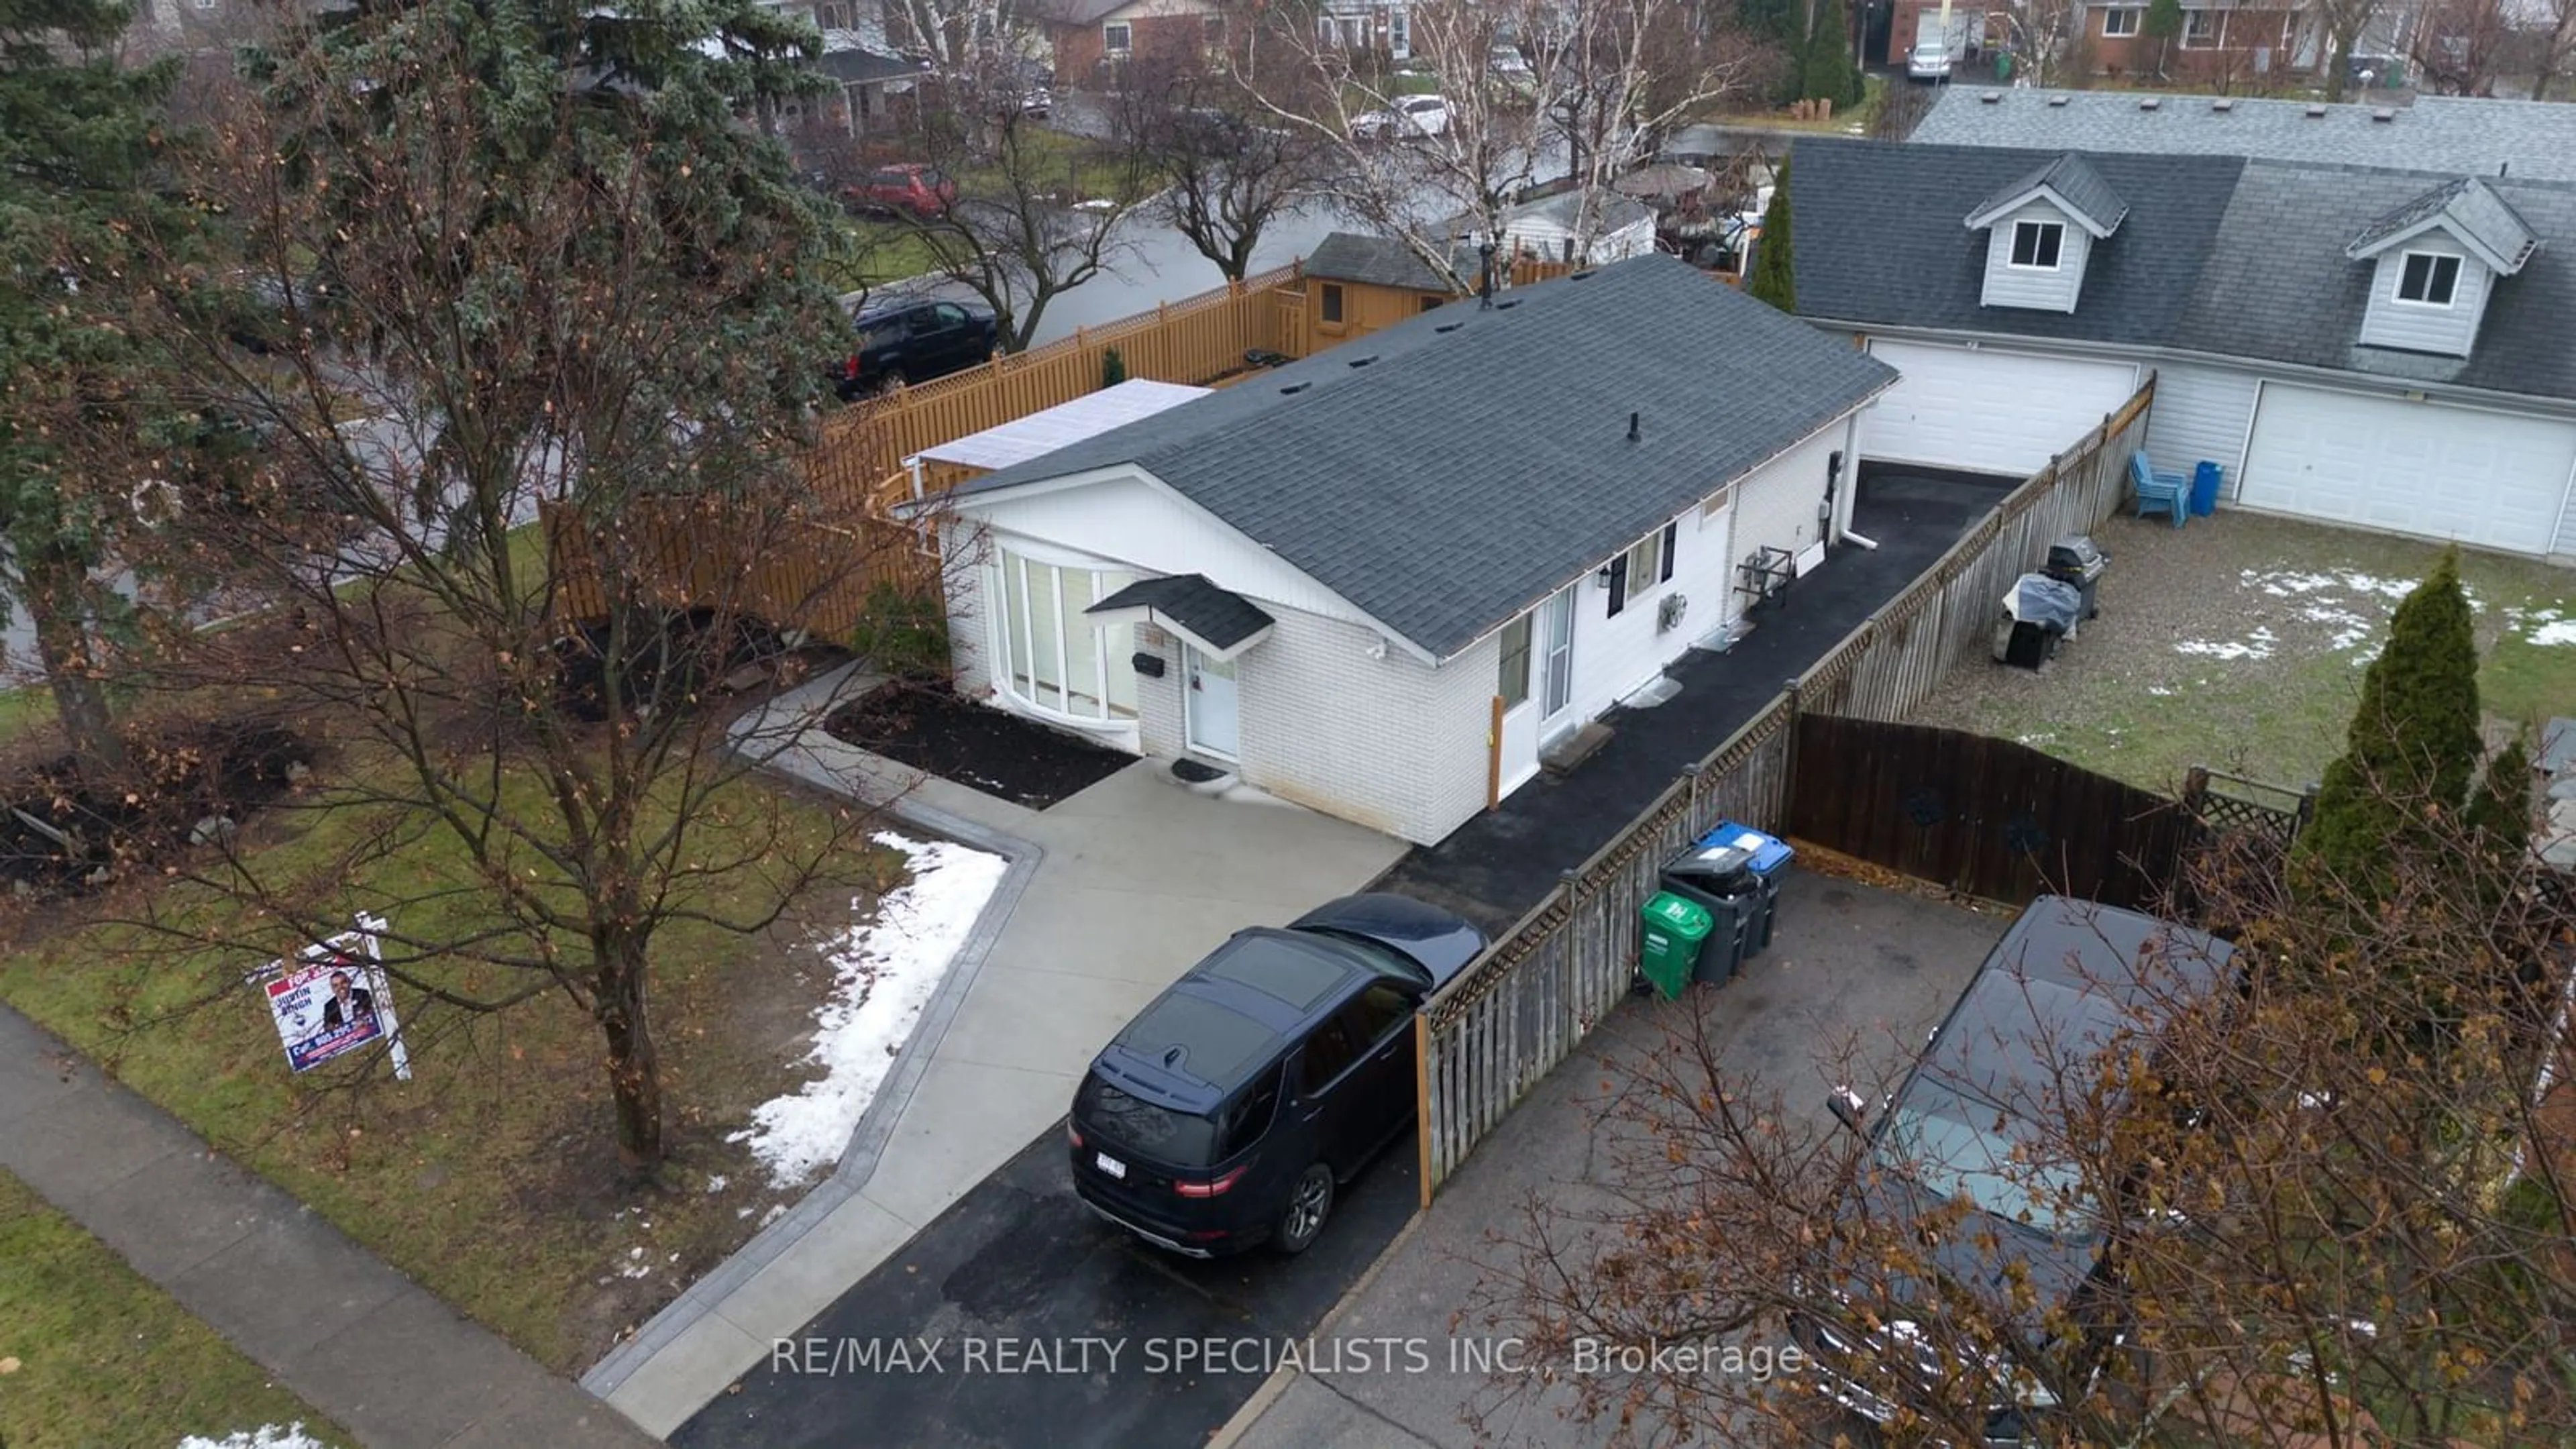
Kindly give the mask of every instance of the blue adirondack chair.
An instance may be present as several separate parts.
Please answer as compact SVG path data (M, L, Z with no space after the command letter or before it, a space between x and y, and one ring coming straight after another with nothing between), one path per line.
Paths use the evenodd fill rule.
M2136 501L2136 516L2144 517L2160 508L2168 513L2175 529L2183 528L2189 511L2190 478L2186 475L2174 472L2156 472L2151 468L2147 454L2142 449L2133 452L2130 464L2130 474Z

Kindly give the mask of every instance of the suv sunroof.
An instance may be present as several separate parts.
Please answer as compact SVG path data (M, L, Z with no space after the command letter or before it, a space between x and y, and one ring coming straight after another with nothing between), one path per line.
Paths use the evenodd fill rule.
M1198 996L1174 993L1158 1000L1118 1035L1117 1044L1159 1066L1220 1087L1232 1086L1255 1061L1278 1046L1278 1035L1260 1022ZM1176 1049L1181 1054L1177 1060L1168 1060Z
M1206 979L1228 982L1259 991L1301 1012L1315 1008L1349 973L1348 967L1268 938L1253 936L1238 940L1201 968Z

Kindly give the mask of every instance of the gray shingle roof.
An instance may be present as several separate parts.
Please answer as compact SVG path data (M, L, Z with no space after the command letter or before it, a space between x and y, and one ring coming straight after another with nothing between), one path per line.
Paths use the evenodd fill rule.
M2355 259L2367 259L2417 231L2424 224L2438 219L2465 242L2488 253L2508 276L2518 271L2540 241L2522 217L2479 178L2456 178L2420 195L2375 221L2347 246L2347 255Z
M1463 300L1063 450L959 485L959 497L1126 463L1140 466L1436 658L1445 658L1892 383L1896 374L1851 346L1713 281L1674 258L1655 255L1512 291L1492 311ZM1630 413L1640 414L1640 440L1627 441Z
M1522 203L1503 212L1500 218L1507 233L1524 220L1544 220L1571 231L1577 222L1583 197L1579 190L1570 190L1553 196ZM1637 199L1612 191L1598 193L1595 208L1595 231L1599 234L1613 233L1654 216L1652 209Z
M2050 193L2062 207L2097 236L2106 236L2116 230L2129 209L2126 202L2081 156L2069 152L2054 158L1991 193L1970 212L1966 225L1977 229L1991 223L1994 218L2040 192Z
M1275 618L1241 596L1223 589L1201 574L1146 578L1118 590L1084 611L1091 615L1138 607L1153 608L1196 634L1202 641L1220 650L1228 649L1272 626Z
M1363 283L1396 288L1445 293L1451 290L1449 283L1422 260L1405 243L1391 238L1336 232L1319 242L1303 264L1304 275L1322 279Z
M856 48L825 51L812 64L813 69L844 85L874 83L903 78L919 78L922 69L917 62Z
M2357 103L2315 107L2304 101L2247 97L2161 96L2154 110L2142 110L2138 93L1986 88L1953 84L1913 132L1914 142L2061 151L2220 155L2417 170L2452 175L2475 174L2576 181L2576 104L2427 96L2396 108Z
M2414 172L2199 156L2095 155L2087 158L2133 205L2122 231L2092 249L2079 308L2072 314L1980 306L1985 244L1952 222L1961 198L1984 195L2040 160L2028 151L1808 138L1801 141L1791 179L1800 313L1837 322L2124 344L2297 364L2531 396L2576 400L2576 350L2563 340L2576 330L2576 185L2516 180L2484 182L2542 242L2517 275L2498 281L2472 355L2465 359L2416 355L2357 345L2375 268L2345 255L2352 238L2431 191L2443 179Z

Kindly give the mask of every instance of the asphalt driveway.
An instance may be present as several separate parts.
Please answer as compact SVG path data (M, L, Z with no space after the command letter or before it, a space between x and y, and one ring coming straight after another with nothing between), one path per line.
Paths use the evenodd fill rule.
M794 1446L1179 1446L1203 1443L1256 1392L1287 1345L1301 1342L1411 1217L1418 1199L1412 1139L1402 1139L1345 1189L1319 1242L1294 1260L1259 1251L1231 1260L1192 1262L1147 1246L1097 1219L1072 1194L1061 1125L1041 1136L822 1312L802 1332L668 1437L679 1449L790 1449Z
M1505 1402L1477 1361L1515 1334L1511 1320L1489 1323L1477 1289L1510 1251L1487 1235L1527 1235L1526 1202L1543 1200L1558 1234L1577 1233L1587 1212L1617 1213L1622 1180L1611 1144L1629 1129L1618 1104L1633 1079L1630 1066L1687 1009L1709 1012L1722 1070L1757 1093L1777 1090L1789 1111L1823 1122L1829 1058L1848 1040L1869 1067L1895 1068L1917 1050L2009 924L2009 918L1793 869L1785 887L1775 945L1722 988L1671 1002L1632 999L1606 1019L1574 1062L1550 1075L1474 1153L1365 1287L1316 1333L1321 1343L1428 1340L1430 1370L1333 1363L1319 1352L1320 1371L1283 1375L1226 1449L1471 1449L1525 1445L1591 1449L1608 1439L1608 1426L1560 1417L1571 1396L1558 1392Z

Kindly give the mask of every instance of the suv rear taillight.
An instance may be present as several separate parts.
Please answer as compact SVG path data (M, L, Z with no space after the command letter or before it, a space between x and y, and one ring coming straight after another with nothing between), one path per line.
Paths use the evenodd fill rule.
M1084 1144L1083 1136L1075 1125L1068 1121L1067 1126L1067 1131L1070 1144L1073 1148L1081 1148Z
M851 354L845 361L844 376L846 380L854 381L858 379L861 369L861 360L859 354Z
M1176 1179L1173 1183L1173 1189L1177 1195L1188 1198L1209 1198L1228 1192L1244 1174L1250 1164L1246 1163L1214 1179L1199 1181Z

